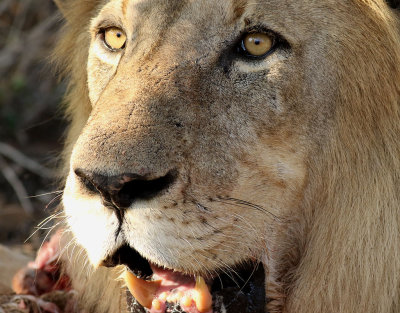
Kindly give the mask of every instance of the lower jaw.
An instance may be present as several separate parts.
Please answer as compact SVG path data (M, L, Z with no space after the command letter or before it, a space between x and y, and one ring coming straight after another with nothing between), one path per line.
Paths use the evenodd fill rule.
M265 296L265 272L262 264L251 261L243 262L242 265L227 269L222 269L221 274L206 282L201 276L188 275L169 269L159 267L146 260L135 250L127 245L123 245L115 253L104 260L102 265L109 267L123 264L130 270L125 273L125 280L128 288L132 293L127 290L128 298L128 312L135 313L225 313L265 313L267 300ZM168 298L169 294L175 295L179 293L189 295L191 305L182 307L178 304L187 303L174 297ZM159 304L157 309L152 308L154 299ZM137 301L132 294L138 296ZM167 294L162 298L162 293Z
M235 274L223 274L216 278L211 286L212 304L211 312L216 313L266 313L265 309L266 305L265 290L265 274L262 264L250 265L254 268L250 272L245 269L239 271ZM145 308L140 304L136 300L127 288L127 298L128 312L135 313L147 313L152 311ZM192 313L182 309L179 303L170 302L166 301L164 313ZM233 283L231 275L237 275L243 278L241 283Z

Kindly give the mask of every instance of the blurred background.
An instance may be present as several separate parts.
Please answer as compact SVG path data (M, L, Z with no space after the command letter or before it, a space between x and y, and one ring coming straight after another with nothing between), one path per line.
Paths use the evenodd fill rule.
M62 140L65 126L60 109L60 105L65 87L63 83L58 81L52 68L50 58L61 20L56 7L51 0L0 0L0 244L22 248L28 253L38 248L46 233L46 229L40 230L31 236L39 222L54 212L61 195L54 176L58 156L62 146ZM51 226L52 222L42 227Z

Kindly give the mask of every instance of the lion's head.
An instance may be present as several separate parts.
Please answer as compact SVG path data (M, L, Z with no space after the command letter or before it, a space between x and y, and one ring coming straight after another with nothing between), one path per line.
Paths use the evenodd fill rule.
M398 228L399 218L395 208L399 195L399 109L400 50L397 15L384 1L362 0L345 1L209 0L189 1L139 0L81 1L65 0L61 5L67 20L67 33L61 46L72 75L69 111L72 121L66 149L68 172L63 201L69 227L94 266L126 264L138 275L178 276L167 295L183 292L167 302L182 303L182 296L192 296L194 300L185 310L211 312L210 303L203 308L193 292L194 280L204 278L214 294L214 308L227 306L229 312L243 304L248 312L283 312L373 312L394 312L399 281L388 276L400 269ZM137 300L150 308L153 297L164 311L163 279L159 288L152 289L151 300ZM216 302L228 287L235 291L230 306ZM218 283L223 274L235 283ZM257 291L242 292L246 285ZM355 300L345 293L356 292ZM378 293L378 303L370 306Z

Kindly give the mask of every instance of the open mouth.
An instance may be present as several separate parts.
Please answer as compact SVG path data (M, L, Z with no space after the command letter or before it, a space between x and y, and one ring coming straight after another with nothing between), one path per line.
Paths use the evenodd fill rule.
M104 266L111 267L122 264L128 267L124 277L128 290L128 304L130 312L145 313L238 313L265 313L265 275L263 266L252 261L245 262L235 268L223 269L220 274L212 277L197 275L189 275L172 269L162 268L146 260L135 250L127 245L124 245L102 262Z

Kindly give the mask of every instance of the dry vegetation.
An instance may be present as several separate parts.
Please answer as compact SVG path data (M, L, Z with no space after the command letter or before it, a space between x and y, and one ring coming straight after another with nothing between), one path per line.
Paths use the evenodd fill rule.
M60 149L64 124L58 110L63 90L63 84L58 84L56 79L49 66L49 59L58 29L61 23L55 6L51 0L0 0L0 244L19 245L31 234L36 224L54 210L59 194L41 195L58 190L50 169L55 167L57 154ZM37 248L43 238L44 230L32 237L29 247Z

